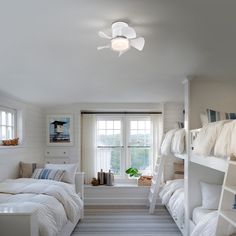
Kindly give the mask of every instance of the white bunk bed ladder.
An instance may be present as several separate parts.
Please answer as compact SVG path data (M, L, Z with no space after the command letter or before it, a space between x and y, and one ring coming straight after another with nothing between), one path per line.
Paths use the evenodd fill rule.
M149 198L148 196L149 206L149 213L152 214L154 213L155 209L156 202L158 195L158 193L160 189L162 177L164 165L165 160L165 156L159 156L156 161L154 169L152 181L150 189Z
M236 229L236 209L235 211L236 205L235 207L236 201L236 158L235 156L231 156L228 160L228 164L227 169L225 173L224 183L223 184L221 198L220 200L218 213L219 213L217 224L216 234L217 236L226 235L235 235ZM227 234L226 232L228 228L229 232Z

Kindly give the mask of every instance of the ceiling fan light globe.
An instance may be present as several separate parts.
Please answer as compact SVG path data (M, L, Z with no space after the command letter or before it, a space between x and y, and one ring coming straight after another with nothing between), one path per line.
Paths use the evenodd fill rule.
M127 50L128 48L129 50L130 45L129 40L127 38L123 37L117 37L111 40L111 47L114 51L118 51L118 52Z

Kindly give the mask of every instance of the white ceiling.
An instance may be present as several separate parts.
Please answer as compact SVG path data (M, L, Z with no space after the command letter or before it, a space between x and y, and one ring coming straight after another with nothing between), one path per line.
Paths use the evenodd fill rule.
M79 102L153 102L177 100L183 100L183 87L181 83L186 76L193 75L202 78L221 80L231 82L236 81L236 0L230 0L119 0L20 0L0 0L0 90L26 101L43 106ZM111 23L118 20L124 20L136 29L138 35L145 37L146 44L142 52L132 49L119 58L116 53L109 50L96 51L96 47L108 43L105 39L98 38L98 30L109 29Z

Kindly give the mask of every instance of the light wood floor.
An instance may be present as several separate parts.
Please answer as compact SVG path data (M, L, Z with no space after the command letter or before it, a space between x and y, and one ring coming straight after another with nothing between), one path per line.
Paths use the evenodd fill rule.
M73 233L72 236L91 236L95 235L100 236L142 236L182 236L176 225L167 211L163 206L159 207L155 212L155 214L151 215L148 213L148 209L144 206L90 206L85 208L85 218L78 224Z

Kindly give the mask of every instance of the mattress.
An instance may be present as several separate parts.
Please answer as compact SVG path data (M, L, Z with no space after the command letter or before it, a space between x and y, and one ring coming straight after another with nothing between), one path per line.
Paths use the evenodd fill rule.
M197 225L205 215L214 211L216 210L211 210L205 209L199 206L200 207L197 207L193 210L192 219L195 225Z

